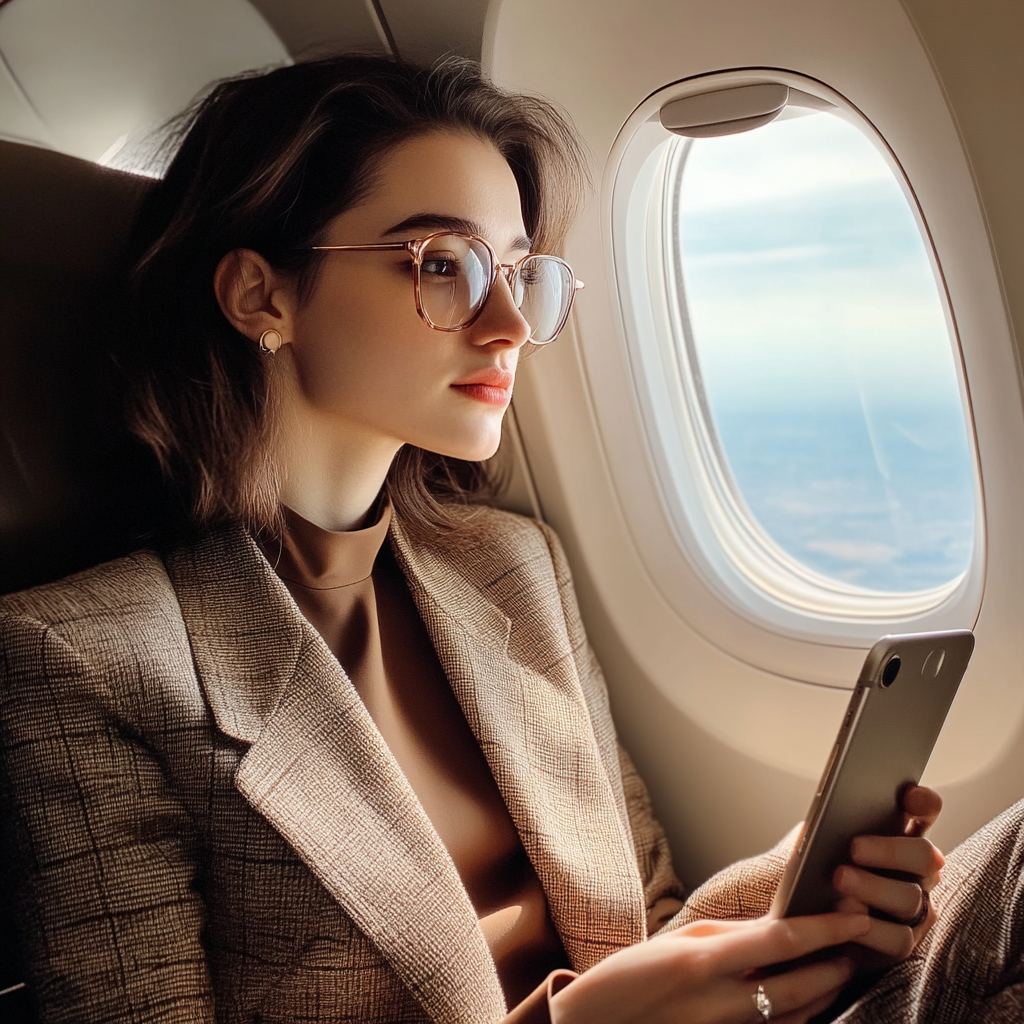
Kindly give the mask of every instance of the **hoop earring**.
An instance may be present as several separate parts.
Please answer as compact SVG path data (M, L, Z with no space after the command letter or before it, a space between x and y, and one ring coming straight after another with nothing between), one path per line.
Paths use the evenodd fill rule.
M260 351L266 355L271 355L275 353L279 350L283 343L282 335L277 330L269 329L260 334L259 342Z

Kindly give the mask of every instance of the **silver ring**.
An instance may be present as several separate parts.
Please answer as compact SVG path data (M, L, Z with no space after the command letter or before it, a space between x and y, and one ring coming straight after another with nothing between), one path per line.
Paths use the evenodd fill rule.
M928 892L921 887L921 906L917 915L913 918L904 922L909 927L913 929L922 924L927 917L930 909L930 897Z
M756 1010L761 1016L763 1021L767 1022L771 1019L772 1005L770 1000L763 989L763 985L759 984L757 990L751 997Z

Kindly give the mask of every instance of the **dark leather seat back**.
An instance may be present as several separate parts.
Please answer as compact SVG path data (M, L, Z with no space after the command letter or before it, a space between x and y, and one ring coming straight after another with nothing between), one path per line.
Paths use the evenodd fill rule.
M0 594L49 581L140 546L138 523L159 492L149 458L118 424L117 401L109 385L107 342L122 300L117 272L119 252L148 181L46 150L0 142ZM31 994L21 982L17 945L10 931L9 885L0 882L0 1020L20 1024L33 1021Z
M151 499L154 481L148 458L118 425L117 399L103 383L108 374L107 340L119 314L118 255L136 208L150 181L43 149L0 142L0 594L55 579L140 545L133 535L138 509Z

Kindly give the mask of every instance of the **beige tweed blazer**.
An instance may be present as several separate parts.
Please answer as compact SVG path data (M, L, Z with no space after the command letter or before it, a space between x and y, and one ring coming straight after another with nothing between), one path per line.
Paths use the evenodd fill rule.
M493 963L456 869L346 675L246 534L227 529L162 559L145 551L50 585L0 599L0 793L9 822L7 851L29 981L44 1021L294 1024L333 1021L489 1024L507 1012ZM663 835L635 770L617 746L600 671L586 644L564 556L547 527L486 508L474 512L458 534L415 546L393 519L390 541L457 698L484 753L548 897L551 915L577 971L648 935L647 912L662 897L680 895ZM1024 1019L1024 801L950 853L934 901L944 912L927 940L840 1017L844 1024L1015 1024ZM702 917L747 918L766 912L788 853L785 841L771 852L724 870L697 890L666 929Z
M5 803L14 823L13 859L29 981L46 1021L443 1022L473 1024L501 1020L507 1009L490 954L454 865L344 671L246 533L228 528L161 558L143 551L54 584L0 599L0 715ZM664 839L639 778L617 745L601 674L585 640L564 557L550 529L516 515L480 508L457 535L414 546L395 518L389 538L455 694L485 756L547 895L552 918L574 967L581 971L647 935L646 912L660 897L680 894ZM765 909L782 859L771 857L722 890L721 916L749 916Z

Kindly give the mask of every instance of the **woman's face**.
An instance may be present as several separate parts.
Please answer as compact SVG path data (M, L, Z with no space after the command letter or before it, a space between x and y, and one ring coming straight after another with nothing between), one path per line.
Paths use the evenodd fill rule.
M416 312L411 258L407 252L336 252L327 252L311 295L295 309L291 343L277 355L293 361L297 387L291 390L291 415L306 419L314 437L333 432L344 445L354 441L408 443L442 454L472 460L487 458L496 450L520 352L530 333L501 275L476 322L452 334L430 328ZM516 181L506 161L491 144L468 135L446 132L427 135L398 145L383 159L373 191L364 202L333 219L320 243L326 245L404 242L443 228L480 235L491 243L502 263L512 263L529 251Z

